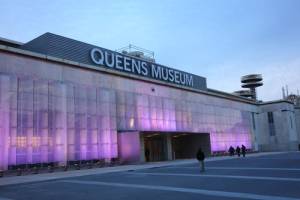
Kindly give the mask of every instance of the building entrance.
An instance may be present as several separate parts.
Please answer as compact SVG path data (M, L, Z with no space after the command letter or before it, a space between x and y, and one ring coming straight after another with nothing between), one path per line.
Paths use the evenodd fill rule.
M144 137L144 147L145 161L147 162L160 161L167 160L167 138L165 134L145 134Z
M210 135L207 133L189 133L167 132L142 132L142 142L141 155L143 153L144 161L149 162L169 160L182 159L195 158L197 150L198 150L200 146L205 153L205 155L209 156L211 152L210 139Z
M204 152L206 156L209 156L211 152L210 139L210 137L208 133L183 133L179 134L176 134L172 135L172 147L173 159L180 159L195 158L197 150L198 150L200 146Z

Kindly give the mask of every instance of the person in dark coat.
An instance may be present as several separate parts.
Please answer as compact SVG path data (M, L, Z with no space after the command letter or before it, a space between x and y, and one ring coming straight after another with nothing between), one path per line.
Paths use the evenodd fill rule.
M149 162L150 160L150 151L147 147L145 150L145 154L146 162Z
M245 157L246 153L246 148L243 144L241 148L243 157Z
M234 151L235 151L233 147L231 145L228 152L230 153L230 156L234 156Z
M236 152L238 156L239 158L240 156L241 150L239 146L237 146L236 151Z
M200 168L201 170L199 171L204 172L205 170L205 164L204 166L205 155L201 148L199 148L197 152L197 153L196 157L200 164Z

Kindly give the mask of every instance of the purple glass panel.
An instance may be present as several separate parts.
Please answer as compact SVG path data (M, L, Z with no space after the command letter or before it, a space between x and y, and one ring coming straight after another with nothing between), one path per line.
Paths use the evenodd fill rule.
M7 169L8 163L8 151L10 143L9 130L9 118L10 114L9 109L9 77L0 75L0 169L5 170Z
M140 137L139 132L123 132L118 135L119 157L122 162L136 162L140 160Z

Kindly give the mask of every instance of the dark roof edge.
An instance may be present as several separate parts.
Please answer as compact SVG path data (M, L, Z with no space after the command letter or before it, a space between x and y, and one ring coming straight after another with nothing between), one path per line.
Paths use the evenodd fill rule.
M229 93L222 91L214 89L208 88L207 87L207 91L218 94L225 95L229 97L238 98L249 101L253 101L251 102L255 103L255 101L251 99L244 97L243 97Z
M3 45L4 45L17 48L21 46L22 44L23 46L23 43L16 41L0 37L0 44Z
M294 105L293 103L287 100L273 100L275 101L262 102L258 104L261 105L266 105L270 104L283 103L288 103Z

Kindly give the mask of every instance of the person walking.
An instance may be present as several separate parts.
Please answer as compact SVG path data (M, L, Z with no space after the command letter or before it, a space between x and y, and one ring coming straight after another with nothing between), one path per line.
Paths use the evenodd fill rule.
M199 148L197 152L197 153L196 157L200 164L200 171L203 172L205 171L205 164L204 166L205 155L201 148Z
M243 144L241 148L243 157L245 157L246 153L246 148Z
M239 146L237 146L236 151L239 158L240 156L241 150Z
M147 147L145 150L145 154L146 162L149 162L150 160L150 151Z
M231 145L228 152L230 153L230 156L234 156L234 151L235 151L233 147Z

